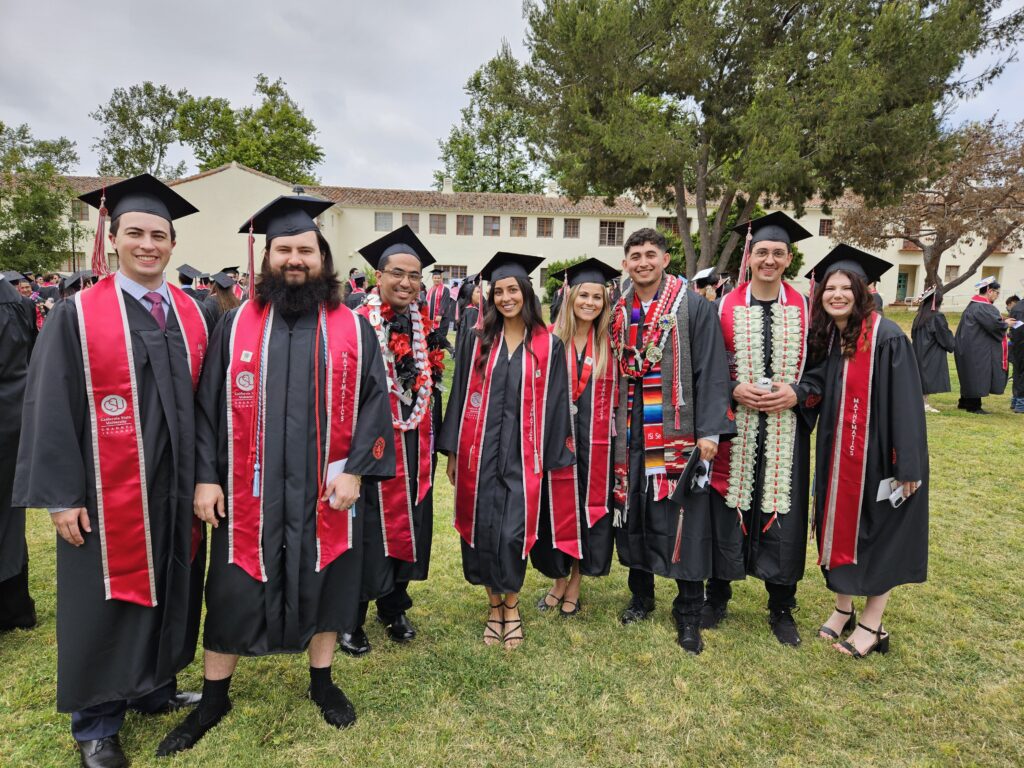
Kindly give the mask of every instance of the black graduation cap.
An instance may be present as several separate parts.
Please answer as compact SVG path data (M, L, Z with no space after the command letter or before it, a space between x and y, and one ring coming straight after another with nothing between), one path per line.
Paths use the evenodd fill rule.
M438 266L431 270L431 274L438 274L443 275L445 271L444 267Z
M28 277L24 274L17 271L8 271L3 273L3 275L12 285L22 281L27 281Z
M504 252L497 252L482 269L480 273L484 279L492 283L507 277L520 277L527 280L530 274L545 260L541 257Z
M251 222L254 234L265 234L269 240L279 236L289 236L318 230L314 218L334 205L332 202L305 195L280 196L257 212L238 229L239 233L248 234Z
M112 220L127 212L141 212L155 215L170 221L198 212L196 208L172 189L150 174L146 173L82 195L80 200L95 208L100 208L101 198L105 197L107 209Z
M239 266L228 266L226 267L222 267L220 271L221 273L228 274L234 273L235 275L239 275Z
M822 283L830 273L839 269L858 275L869 284L878 281L883 274L892 268L893 264L844 243L841 243L834 248L804 276Z
M221 288L226 289L230 289L234 287L235 283L234 279L223 271L216 273L211 277L213 282Z
M183 264L177 268L177 272L188 279L195 279L199 277L201 273L189 264Z
M707 468L701 458L699 448L694 447L683 470L676 488L670 498L674 503L685 504L685 498L692 495L707 492L707 484L702 487L697 485L697 481L707 474Z
M80 283L84 284L86 280L92 280L95 273L90 269L76 271L65 279L64 282L63 290L67 291L73 288L76 284Z
M748 222L733 227L733 231L745 236L749 228L752 235L751 245L761 241L767 241L782 242L788 245L812 237L812 234L785 213L776 211Z
M481 277L480 273L474 273L466 276L464 283L471 283L475 285L480 283Z
M408 224L403 226L389 233L375 241L359 249L359 252L374 269L380 269L380 261L386 257L399 253L409 254L418 258L422 267L433 265L436 261Z
M618 277L621 273L620 269L608 265L599 259L591 257L566 269L566 281L569 286L579 285L585 283L596 283L602 285Z
M366 279L366 274L360 272L353 275L350 279L359 287L364 286Z

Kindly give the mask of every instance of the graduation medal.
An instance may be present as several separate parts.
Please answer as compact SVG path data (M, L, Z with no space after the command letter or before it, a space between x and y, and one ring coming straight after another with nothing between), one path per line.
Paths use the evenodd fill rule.
M649 362L653 364L659 363L663 357L663 352L660 346L652 345L646 350L645 359Z

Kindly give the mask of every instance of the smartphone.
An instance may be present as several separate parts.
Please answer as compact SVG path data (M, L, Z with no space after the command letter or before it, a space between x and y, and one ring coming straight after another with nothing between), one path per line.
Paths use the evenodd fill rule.
M771 379L767 377L760 377L754 385L756 389L765 392L771 392L772 390L773 383Z

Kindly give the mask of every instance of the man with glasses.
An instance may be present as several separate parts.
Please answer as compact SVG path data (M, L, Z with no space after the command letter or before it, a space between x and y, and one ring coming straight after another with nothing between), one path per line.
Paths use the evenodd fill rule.
M431 333L432 322L425 307L418 302L423 267L434 264L433 258L408 225L398 229L359 250L376 272L377 294L370 294L357 312L367 318L375 331L387 367L398 472L393 479L363 484L360 508L368 515L381 515L380 525L365 526L375 540L364 542L363 590L358 627L340 639L341 649L351 655L362 655L371 649L364 627L369 599L376 597L377 617L394 643L409 643L417 634L406 613L414 605L408 593L409 581L427 579L430 558L433 523L432 483L433 469L433 437L440 421L440 393L435 384L443 370L437 350L438 337Z
M1008 347L1006 332L1008 326L995 306L1001 287L993 275L974 285L978 292L970 301L964 311L956 331L954 353L956 366L960 383L960 396L958 408L974 414L989 414L982 407L982 398L990 394L1003 394L1008 378Z

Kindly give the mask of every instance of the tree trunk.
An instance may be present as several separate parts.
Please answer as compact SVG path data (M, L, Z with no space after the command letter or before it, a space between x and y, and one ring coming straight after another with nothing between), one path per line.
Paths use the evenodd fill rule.
M716 271L721 275L726 269L730 259L738 244L745 239L745 235L733 232L728 239L718 260ZM738 224L742 224L747 222L756 206L761 192L754 192L748 197L738 218ZM737 284L744 281L744 275L737 275Z
M699 151L695 171L695 211L698 227L700 243L700 255L695 269L703 269L710 261L710 254L712 247L711 233L707 217L707 176L709 148L704 144Z
M990 239L986 247L970 265L967 270L944 287L947 292L965 282L974 275L977 270L991 254L1001 246L1003 242L1019 228L1024 221L1020 220L1011 220L999 235Z
M675 199L675 209L685 256L686 274L688 279L695 273L697 258L693 242L687 222L686 191L685 182L681 179L675 183L673 190Z

